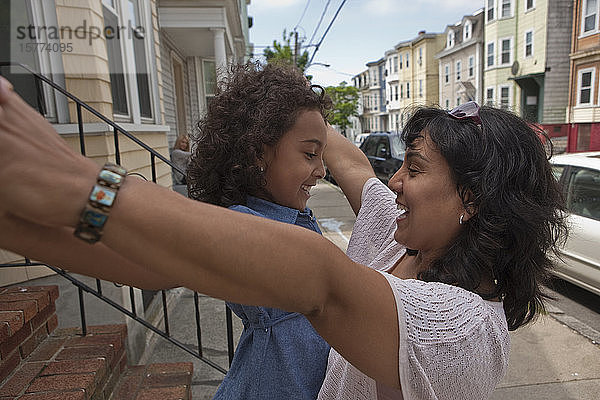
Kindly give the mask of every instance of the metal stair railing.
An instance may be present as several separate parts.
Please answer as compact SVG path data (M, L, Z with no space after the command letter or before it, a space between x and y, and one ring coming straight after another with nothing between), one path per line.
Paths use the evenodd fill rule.
M199 299L198 293L194 292L194 301L198 347L197 351L171 336L169 323L166 294L166 290L161 290L164 330L160 329L137 315L134 288L129 286L131 311L102 294L102 281L96 278L96 288L93 288L70 275L67 271L44 263L32 262L29 258L25 258L25 262L0 264L0 268L8 268L38 266L45 266L71 282L78 290L81 326L81 335L87 335L87 329L84 300L84 292L91 294L130 318L134 320L176 346L225 375L228 371L209 359L203 356L200 320ZM181 174L186 175L183 171L162 155L150 147L113 121L106 117L90 106L46 77L34 71L27 66L16 62L0 62L0 76L2 67L18 67L23 69L34 77L40 87L43 82L73 101L76 105L80 150L82 155L86 155L84 128L82 116L82 110L84 109L112 127L115 149L115 163L120 165L121 159L119 144L119 133L131 140L150 154L152 182L156 183L157 176L156 171L156 157ZM230 308L226 307L227 339L229 366L232 362L234 351L232 315Z

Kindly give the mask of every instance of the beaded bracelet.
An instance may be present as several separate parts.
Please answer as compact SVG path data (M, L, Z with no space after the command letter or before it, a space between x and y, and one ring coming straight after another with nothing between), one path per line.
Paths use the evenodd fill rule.
M102 168L97 178L97 182L93 187L89 196L88 202L83 210L78 224L73 235L91 244L98 242L102 236L104 226L108 218L109 213L113 205L118 191L126 176L126 170L118 165L110 163L106 163Z

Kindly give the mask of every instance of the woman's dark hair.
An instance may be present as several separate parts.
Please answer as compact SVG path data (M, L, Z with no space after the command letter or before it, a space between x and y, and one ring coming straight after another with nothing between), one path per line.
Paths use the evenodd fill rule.
M561 192L552 170L537 129L510 112L483 106L480 111L481 128L470 119L454 119L446 111L436 108L419 108L409 119L402 136L408 148L425 132L448 163L459 194L466 210L472 215L455 241L450 245L445 254L434 262L430 269L419 274L419 279L456 285L479 294L484 298L502 297L509 329L513 330L531 321L537 313L544 310L543 300L549 297L541 290L541 284L548 280L553 265L549 255L551 251L557 254L558 245L566 238L567 230L563 212L564 204ZM496 280L496 290L491 293L477 292L479 285L489 279Z
M322 88L310 84L299 70L290 66L269 64L265 66L255 63L247 63L242 65L231 66L226 77L219 82L216 95L209 102L206 116L198 122L199 132L187 171L188 190L191 198L226 207L236 204L246 205L246 195L270 196L263 189L265 185L264 174L256 163L263 157L263 145L274 145L293 127L299 114L303 111L319 111L325 120L327 110L331 108L331 101Z

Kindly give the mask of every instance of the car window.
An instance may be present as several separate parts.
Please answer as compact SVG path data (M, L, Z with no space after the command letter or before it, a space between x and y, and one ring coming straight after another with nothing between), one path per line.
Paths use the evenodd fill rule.
M405 145L403 141L401 139L400 135L392 135L390 136L391 148L391 152L392 156L396 158L403 159L404 157L405 149Z
M582 168L574 168L570 176L567 192L567 207L571 213L581 216L591 218L600 221L600 171Z
M388 138L386 137L381 137L378 142L376 152L376 157L383 158L388 158L389 151L389 147Z
M565 166L563 165L552 165L552 172L556 180L559 181L565 168Z
M365 140L361 146L361 148L366 155L369 156L374 156L376 152L377 148L377 139L379 139L375 136L370 136L365 139Z

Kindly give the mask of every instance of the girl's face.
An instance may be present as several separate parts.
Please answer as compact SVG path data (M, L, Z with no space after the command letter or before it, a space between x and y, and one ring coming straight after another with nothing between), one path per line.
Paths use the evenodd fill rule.
M310 196L310 189L316 184L317 180L324 177L325 173L323 162L323 151L326 144L327 136L326 125L319 111L303 111L298 114L296 122L289 131L285 133L275 146L265 146L264 156L262 161L265 168L266 189L271 195L275 203L302 211L306 208L306 203Z
M401 168L389 181L389 186L397 195L396 203L400 209L407 211L396 219L397 227L394 237L397 242L404 244L409 248L422 251L441 251L449 246L460 232L459 217L464 213L464 223L470 218L463 205L451 175L451 169L427 133L422 132L422 137L415 140L411 148L407 149L404 162Z

